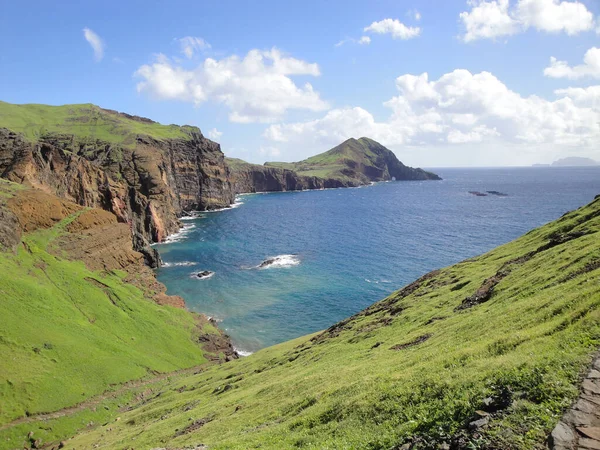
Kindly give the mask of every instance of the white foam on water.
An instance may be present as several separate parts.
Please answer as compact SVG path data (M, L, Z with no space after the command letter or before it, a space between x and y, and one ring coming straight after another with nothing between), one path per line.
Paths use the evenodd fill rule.
M183 241L196 226L193 224L185 224L179 231L166 237L165 240L157 244L166 244L178 242Z
M184 261L180 262L163 262L161 266L166 268L171 267L189 266L193 266L198 264L197 262L189 261Z
M293 267L300 264L300 260L297 255L287 254L282 255L278 255L273 257L268 258L256 268L262 269L281 268ZM267 261L273 261L268 264L263 266Z
M211 210L203 211L203 213L209 213L220 212L233 209L238 207L244 204L240 199L236 197L234 203L227 207Z
M200 280L204 280L212 278L215 274L215 272L211 272L211 273L205 276L199 277L198 274L200 272L193 272L190 274L190 278L192 278Z
M239 356L244 357L250 356L253 352L245 351L238 348L234 346L234 351L236 351L237 352Z

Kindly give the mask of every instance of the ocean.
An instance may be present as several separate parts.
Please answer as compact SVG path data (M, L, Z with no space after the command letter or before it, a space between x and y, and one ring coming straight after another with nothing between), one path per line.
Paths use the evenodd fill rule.
M323 329L361 310L430 271L450 265L490 250L591 201L600 191L600 167L583 168L538 168L430 169L443 177L444 181L386 182L358 188L297 192L241 195L233 208L216 212L201 213L184 221L185 228L167 242L156 245L166 266L157 270L158 279L167 286L169 294L182 296L190 309L214 317L232 338L235 347L243 354ZM496 191L505 195L476 196L469 191ZM195 274L205 270L215 273L201 280Z

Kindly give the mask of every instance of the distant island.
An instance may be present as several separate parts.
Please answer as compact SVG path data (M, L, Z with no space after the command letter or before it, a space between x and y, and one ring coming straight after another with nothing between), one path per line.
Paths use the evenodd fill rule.
M533 164L533 167L576 167L599 166L600 162L586 157L566 157L555 161L551 164Z

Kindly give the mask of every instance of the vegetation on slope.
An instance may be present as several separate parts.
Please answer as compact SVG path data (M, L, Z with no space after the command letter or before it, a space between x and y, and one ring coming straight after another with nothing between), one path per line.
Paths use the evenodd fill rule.
M386 175L390 178L394 176L399 179L402 172L406 175L406 179L440 179L437 175L418 169L409 168L400 163L392 152L374 140L364 137L359 139L349 139L329 151L313 156L303 161L292 163L269 162L264 164L267 166L293 170L300 175L309 176L316 176L322 178L336 178L340 179L357 177L357 171L369 176L386 179ZM388 174L380 174L385 165L394 166L388 168ZM400 173L392 173L394 170Z
M70 236L81 239L70 225L89 210L57 199L50 212L36 204L21 204L19 221L25 232L19 239L0 239L0 362L0 448L18 448L27 433L23 427L7 428L9 422L75 405L122 383L163 373L196 366L206 362L208 353L201 347L202 335L218 332L204 319L179 308L157 305L145 292L124 281L126 273L119 270L90 271L82 262L60 258L51 249L60 239ZM7 223L7 217L14 217L10 210L11 202L23 192L35 192L20 185L0 180L0 223ZM66 420L62 426L46 427L38 434L46 439L56 439L74 432L83 425L80 420ZM95 415L102 417L108 413L104 409ZM31 220L25 222L26 212Z
M154 398L136 402L120 413L120 421L93 428L67 442L66 448L125 448L180 447L204 444L212 449L287 448L345 449L435 448L446 443L458 448L528 449L545 447L546 438L565 409L577 397L580 377L600 344L600 197L594 202L489 253L431 273L362 312L320 333L268 348L246 358L193 375L178 375L156 389Z
M49 134L71 135L84 142L88 140L95 141L102 141L127 147L135 144L135 136L140 135L145 135L160 139L190 139L189 131L199 131L196 127L171 125L164 125L142 118L103 109L92 104L78 104L58 106L35 104L16 105L0 101L0 126L22 134L30 141L35 141Z

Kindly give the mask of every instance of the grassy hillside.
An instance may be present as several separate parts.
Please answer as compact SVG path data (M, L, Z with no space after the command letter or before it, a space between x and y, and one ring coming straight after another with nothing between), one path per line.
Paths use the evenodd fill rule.
M16 419L56 410L77 404L127 381L199 365L207 361L199 342L200 333L217 332L211 326L185 310L156 304L139 289L123 281L126 274L120 271L89 271L82 262L62 259L49 251L55 241L66 236L68 225L87 210L69 203L71 213L61 220L57 210L48 220L56 225L25 233L17 248L0 248L0 374L0 428ZM26 188L0 179L0 222L5 223L11 199ZM82 424L77 423L43 431L49 437L60 437L61 433L72 433ZM39 220L41 210L36 206L28 212ZM0 439L0 448L15 448L5 439ZM15 430L7 430L5 437L15 436Z
M403 448L443 448L444 442L457 448L546 449L546 438L563 412L578 395L580 378L600 343L600 197L593 203L484 255L429 274L364 311L320 333L268 348L240 360L193 375L178 375L156 389L154 398L136 402L118 414L121 420L93 427L66 443L66 448L176 448L204 444L211 449L271 449L294 448L335 449L393 449Z
M171 125L163 125L152 121L110 111L91 104L80 104L57 106L34 104L17 105L0 101L0 126L25 135L28 140L34 141L48 134L68 134L80 139L90 139L128 146L133 145L138 134L151 136L160 139L177 138L188 139L190 130L198 130L194 127Z
M382 145L371 139L364 137L359 139L349 139L328 151L311 157L302 161L293 163L266 162L266 166L283 168L296 171L299 175L312 176L323 178L336 178L343 179L356 177L355 171L361 172L370 175L370 171L374 173L386 165L398 165L403 168L409 169L399 162L393 153ZM435 175L430 178L435 179Z

